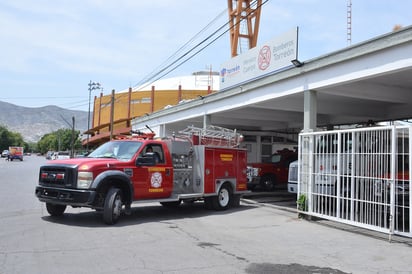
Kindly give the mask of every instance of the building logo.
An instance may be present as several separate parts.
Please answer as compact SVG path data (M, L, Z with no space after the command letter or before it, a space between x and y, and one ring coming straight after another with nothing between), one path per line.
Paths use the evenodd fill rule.
M267 46L264 46L260 49L258 57L258 66L260 70L265 70L270 66L271 56L271 52L270 47L266 45Z
M222 68L220 72L221 81L222 83L225 82L225 78L229 78L239 73L240 71L240 65L236 65L236 66L229 68Z

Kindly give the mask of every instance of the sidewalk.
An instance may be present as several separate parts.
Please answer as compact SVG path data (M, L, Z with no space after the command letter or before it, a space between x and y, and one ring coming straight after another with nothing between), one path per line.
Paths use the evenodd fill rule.
M294 264L284 265L280 267L289 267L284 271L280 268L274 268L265 273L412 273L412 239L394 235L390 243L389 235L361 228L321 219L299 219L297 214L296 209L270 204L257 202L243 197L242 202L260 207L272 208L277 212L274 216L282 229L276 230L278 241L278 261L291 260ZM315 268L320 265L328 265L328 268ZM291 225L291 217L295 221Z

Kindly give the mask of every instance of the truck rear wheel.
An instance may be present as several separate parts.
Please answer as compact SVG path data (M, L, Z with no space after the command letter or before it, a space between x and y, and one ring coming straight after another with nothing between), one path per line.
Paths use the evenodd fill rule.
M118 219L120 218L122 207L122 194L120 189L116 188L110 188L106 196L103 213L103 219L106 224L111 225L117 223Z
M46 208L48 212L51 216L56 216L54 217L61 216L62 216L66 208L66 205L62 205L49 203L46 203Z
M231 204L232 199L233 197L231 188L227 185L229 184L223 184L220 189L217 196L213 197L213 208L216 210L226 210Z

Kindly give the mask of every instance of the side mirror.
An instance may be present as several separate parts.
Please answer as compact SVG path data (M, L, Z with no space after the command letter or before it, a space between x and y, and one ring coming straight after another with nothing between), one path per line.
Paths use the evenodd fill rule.
M136 161L136 166L155 166L156 164L156 159L154 153L147 153L143 155L141 155L139 156Z

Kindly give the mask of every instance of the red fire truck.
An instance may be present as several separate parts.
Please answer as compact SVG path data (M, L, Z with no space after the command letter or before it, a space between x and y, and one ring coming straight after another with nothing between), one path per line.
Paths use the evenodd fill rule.
M34 192L41 202L45 202L48 213L52 216L62 216L67 206L78 207L88 207L102 212L104 223L113 224L117 222L122 213L130 214L132 202L159 202L164 206L178 206L182 201L189 202L203 200L207 208L218 210L224 210L230 207L239 205L241 195L247 192L247 181L246 172L247 154L245 150L238 148L241 137L237 132L211 126L204 129L190 127L180 132L182 136L175 136L159 139L154 139L154 133L136 133L131 136L123 136L102 145L85 158L77 158L65 160L53 160L40 167L39 178L39 183Z
M288 179L288 174L289 164L294 161L297 160L298 156L297 152L284 148L286 149L278 150L276 153L272 154L270 159L268 162L258 163L249 163L248 172L247 170L248 178L248 184L247 182L248 189L253 190L256 186L260 185L264 190L269 191L273 191L277 187L283 187L287 185Z

